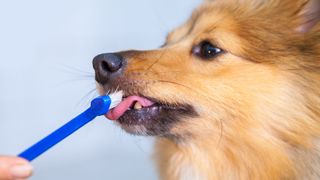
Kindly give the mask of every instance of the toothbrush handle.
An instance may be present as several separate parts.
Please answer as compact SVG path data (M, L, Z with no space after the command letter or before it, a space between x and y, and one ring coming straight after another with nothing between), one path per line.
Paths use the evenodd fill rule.
M46 151L67 137L83 126L88 123L92 120L97 116L93 111L93 110L89 108L81 114L76 117L58 129L29 148L20 154L18 156L25 159L29 161L33 160Z

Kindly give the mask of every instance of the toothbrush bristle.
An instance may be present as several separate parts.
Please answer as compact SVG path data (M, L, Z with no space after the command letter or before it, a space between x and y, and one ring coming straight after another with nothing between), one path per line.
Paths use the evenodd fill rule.
M111 109L117 106L122 101L123 95L123 91L119 91L109 94L110 99L111 97L111 102L110 109Z

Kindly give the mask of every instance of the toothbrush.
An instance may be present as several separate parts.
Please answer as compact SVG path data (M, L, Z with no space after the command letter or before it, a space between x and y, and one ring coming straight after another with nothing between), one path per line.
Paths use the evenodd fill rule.
M110 95L102 96L98 97L91 101L91 106L85 111L64 125L35 144L17 156L25 159L29 161L33 160L67 137L91 121L98 116L104 115L111 109L115 107L120 103L122 99L123 93L120 91Z

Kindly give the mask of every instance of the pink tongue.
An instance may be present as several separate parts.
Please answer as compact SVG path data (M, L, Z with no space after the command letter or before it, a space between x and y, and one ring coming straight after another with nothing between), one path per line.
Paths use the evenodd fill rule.
M115 120L121 117L133 104L133 103L138 102L144 107L148 107L153 105L155 103L145 98L137 96L130 96L126 98L122 100L122 101L119 105L112 109L105 115L108 119L113 120Z

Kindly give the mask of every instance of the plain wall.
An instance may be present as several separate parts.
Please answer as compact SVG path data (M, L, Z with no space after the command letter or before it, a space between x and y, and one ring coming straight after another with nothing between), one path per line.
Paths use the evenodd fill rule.
M129 49L150 49L159 47L164 41L166 34L173 28L181 24L190 16L192 9L198 5L201 0L97 0L13 0L7 1L1 0L0 6L0 154L16 155L54 130L88 107L90 100L97 95L95 91L94 73L91 62L94 56L100 53ZM130 136L111 122L103 118L98 118L34 161L35 174L31 180L68 180L72 179L83 180L104 180L108 179L117 180L140 180L144 179L149 180L156 179L156 173L151 156L153 138Z

